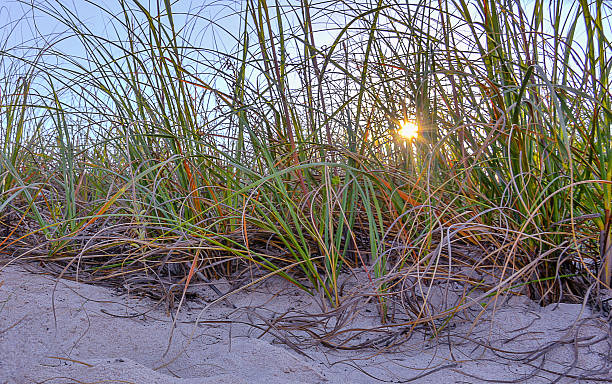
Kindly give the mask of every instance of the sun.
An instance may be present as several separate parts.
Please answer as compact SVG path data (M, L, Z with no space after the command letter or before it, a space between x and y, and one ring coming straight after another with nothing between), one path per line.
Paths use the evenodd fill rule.
M418 135L418 126L415 122L407 120L406 121L400 122L400 129L397 131L398 135L407 140L417 139Z

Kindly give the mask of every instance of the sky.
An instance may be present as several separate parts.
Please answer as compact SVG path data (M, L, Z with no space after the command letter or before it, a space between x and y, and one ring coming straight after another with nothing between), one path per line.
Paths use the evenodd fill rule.
M48 46L75 58L84 57L83 47L70 33L66 34L66 26L51 15L60 11L69 17L71 23L79 24L79 30L87 30L97 36L108 36L110 40L125 40L124 31L113 29L118 24L111 22L113 15L120 15L121 11L120 0L101 0L89 1L85 0L59 1L37 0L3 0L0 7L0 49L22 57L33 57L39 50L28 50L27 47L41 48ZM176 0L173 3L174 21L177 26L184 26L186 19L190 21L181 33L193 46L210 49L215 52L199 51L197 60L205 61L209 67L208 72L213 66L223 70L223 59L218 52L225 52L235 55L238 47L237 40L241 35L244 28L241 17L247 2L240 0L212 0L206 1ZM323 47L330 45L341 27L348 22L345 11L351 6L349 2L318 0L313 2L313 10L319 23L315 28L316 46ZM296 17L301 17L298 0L279 0L286 10L293 10L283 22L286 30ZM163 0L152 1L146 0L144 5L154 17L158 13L157 9L164 4ZM533 11L535 0L524 0L522 4L527 15ZM62 62L58 55L48 55L45 60L56 61L56 65L69 67L70 63ZM584 44L586 37L584 30L579 23L575 39ZM214 84L220 91L229 92L230 84ZM334 11L323 11L319 8L332 5L336 7ZM289 55L296 56L303 53L289 48ZM121 51L113 48L109 43L109 49L115 54L120 55ZM604 25L612 31L609 18ZM126 1L129 7L134 7L134 1ZM256 45L256 40L254 35L251 39L251 44ZM197 19L190 15L186 18L185 14L198 15ZM257 73L257 69L251 69L253 75ZM571 6L572 2L568 0L565 4ZM268 0L268 4L274 4L273 0ZM297 78L293 78L298 85Z
M56 10L61 10L62 6L72 14L72 21L80 24L99 36L116 36L112 23L109 22L112 14L120 15L120 0L63 0L59 1L37 0L3 0L0 6L0 46L5 50L21 45L33 45L40 46L53 43L55 49L71 55L82 56L83 52L80 46L71 39L60 39L66 28L63 24L49 14ZM196 20L191 18L190 28L184 32L193 46L212 47L219 51L229 52L236 48L236 39L242 32L243 28L240 15L246 7L246 1L242 0L174 0L172 4L176 25L183 25L185 20L182 16L186 13L200 15ZM322 23L314 28L317 45L321 47L331 44L339 28L347 23L348 19L343 17L343 6L340 1L312 0L313 10L319 6L331 8L330 5L337 3L335 12L319 12L317 16ZM155 15L159 6L163 8L164 0L144 0L143 5L148 8L151 14ZM524 0L520 2L528 16L533 10L536 0ZM299 7L300 0L280 0L281 5L287 9ZM586 38L583 27L579 23L576 34L577 41L585 42ZM609 17L603 26L612 32L611 21ZM564 5L569 12L574 1L567 0ZM134 2L127 0L126 4L134 8ZM283 27L292 23L290 16ZM333 13L333 19L324 19ZM268 0L268 4L274 4L274 0ZM295 15L301 17L300 12L296 11Z

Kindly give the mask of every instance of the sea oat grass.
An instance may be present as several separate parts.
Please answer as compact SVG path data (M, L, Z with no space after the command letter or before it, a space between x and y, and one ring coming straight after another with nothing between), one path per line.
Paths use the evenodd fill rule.
M102 34L61 2L23 3L28 15L52 17L64 32L46 40L33 29L34 40L17 41L11 28L25 21L15 20L1 28L8 38L0 51L1 196L2 236L0 250L7 260L38 260L58 273L89 281L118 281L157 297L172 297L168 285L179 286L184 297L193 279L243 276L254 270L280 275L310 293L321 292L332 305L339 307L344 299L339 277L347 271L362 271L385 319L399 308L440 326L468 304L465 298L475 292L485 308L501 294L525 293L542 304L563 300L580 303L592 283L610 287L612 264L612 185L609 6L602 1L534 3L441 1L432 7L423 2L401 3L385 0L370 3L330 2L292 4L251 0L226 6L214 2L196 10L119 1L112 11L93 4L107 27ZM432 310L428 292L440 283L465 285L465 297ZM398 133L401 123L409 119L419 124L418 137L406 140Z

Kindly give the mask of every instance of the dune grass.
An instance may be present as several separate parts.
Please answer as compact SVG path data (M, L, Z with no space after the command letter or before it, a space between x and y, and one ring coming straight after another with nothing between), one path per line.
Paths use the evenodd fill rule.
M12 44L9 38L0 51L1 116L0 207L3 234L0 249L7 259L33 259L62 266L65 272L89 281L147 276L146 290L167 278L187 286L197 271L209 278L240 275L254 269L276 273L309 292L322 292L334 306L342 303L341 274L352 268L364 271L379 299L384 317L387 299L406 290L452 280L483 291L482 298L494 300L496 293L521 290L543 305L561 300L579 302L592 284L610 287L612 267L611 43L610 6L602 1L552 2L452 1L402 3L388 0L365 3L302 0L301 4L249 0L229 5L215 3L188 11L166 1L158 8L136 1L119 1L111 11L92 2L106 27L103 35L61 2L35 2L27 12L53 18L63 33ZM403 120L416 120L420 131L417 139L407 141L397 134ZM421 317L429 316L422 302L415 312ZM2 26L6 35L22 20ZM448 311L457 310L463 303L454 303Z

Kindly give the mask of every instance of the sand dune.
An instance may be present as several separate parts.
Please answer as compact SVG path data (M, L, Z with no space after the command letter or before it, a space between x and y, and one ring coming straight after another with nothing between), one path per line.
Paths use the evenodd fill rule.
M347 319L347 313L327 317L311 330L319 335L332 334L328 329L347 330L328 343L315 342L311 336L295 325L308 319L307 314L321 312L320 300L293 289L282 280L272 279L251 290L230 297L237 310L226 303L219 303L202 310L215 296L206 286L193 286L200 291L201 302L191 300L181 309L169 344L173 321L170 311L150 300L116 292L107 288L83 284L25 271L26 266L6 266L0 273L0 383L199 383L369 383L383 380L392 382L449 383L505 382L522 379L528 383L571 382L612 381L609 326L604 320L578 305L561 304L541 308L524 298L512 299L481 319L473 329L471 321L456 321L443 336L433 340L425 331L416 330L408 340L400 340L407 334L398 332L396 344L380 349L339 350L329 347L346 335L354 335L344 346L358 344L396 328L367 329L380 325L376 312L365 305L356 317ZM218 281L219 288L226 292L230 287Z

